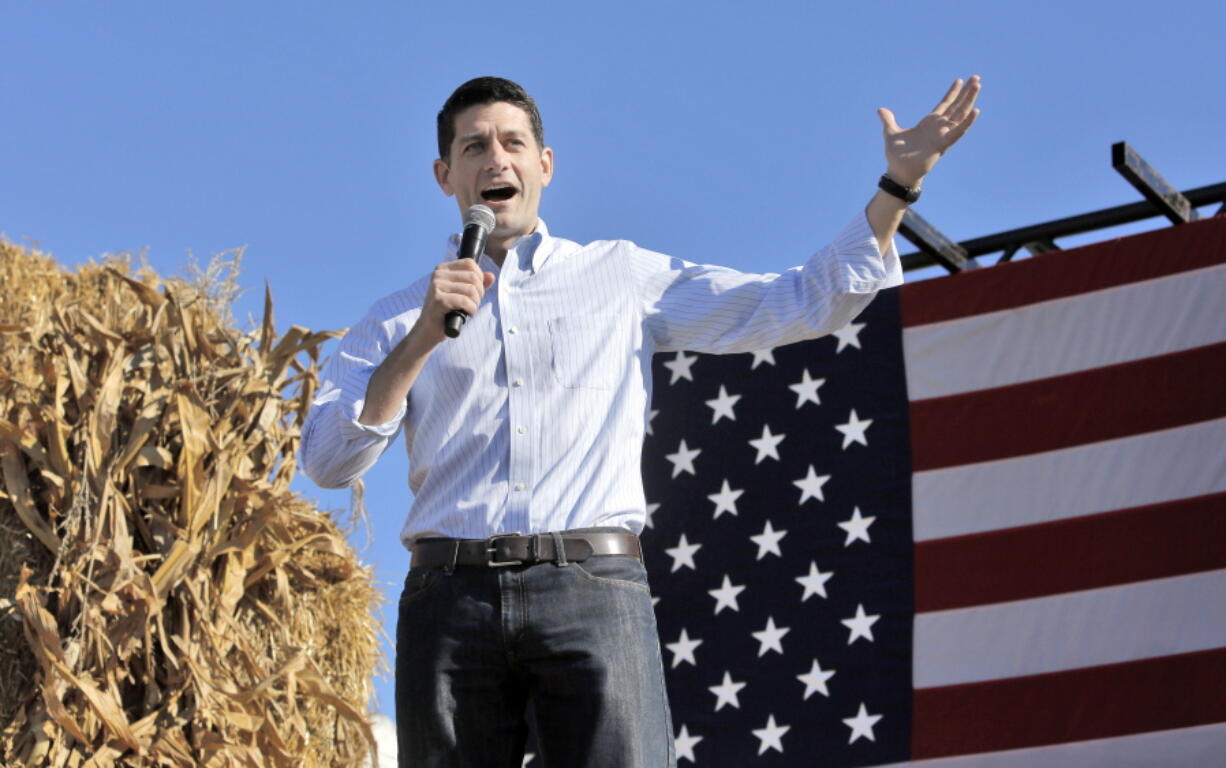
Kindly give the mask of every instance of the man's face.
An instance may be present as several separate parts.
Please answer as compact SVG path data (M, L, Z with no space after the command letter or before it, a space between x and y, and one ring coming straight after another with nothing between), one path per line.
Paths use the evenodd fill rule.
M434 171L439 187L449 196L454 195L462 214L473 204L485 204L495 213L496 227L490 239L508 244L515 238L531 233L536 227L541 191L551 180L553 169L553 150L537 146L528 115L520 108L505 102L472 106L455 116L455 133L448 160L435 160Z

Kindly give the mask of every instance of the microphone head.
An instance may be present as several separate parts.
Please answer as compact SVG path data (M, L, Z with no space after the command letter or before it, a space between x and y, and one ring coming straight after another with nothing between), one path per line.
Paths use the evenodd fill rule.
M492 232L496 225L495 215L489 207L482 204L476 204L469 207L465 213L464 222L465 228L474 224L480 227L487 237Z

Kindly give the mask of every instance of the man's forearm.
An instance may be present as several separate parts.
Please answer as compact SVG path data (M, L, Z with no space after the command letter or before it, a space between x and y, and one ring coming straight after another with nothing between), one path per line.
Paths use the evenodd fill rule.
M904 201L879 189L866 207L866 216L877 240L879 251L885 254L900 225L907 205Z
M395 347L373 373L368 383L363 408L358 421L365 425L377 425L386 423L396 416L435 345L433 341L424 338L425 334L420 333L416 325Z

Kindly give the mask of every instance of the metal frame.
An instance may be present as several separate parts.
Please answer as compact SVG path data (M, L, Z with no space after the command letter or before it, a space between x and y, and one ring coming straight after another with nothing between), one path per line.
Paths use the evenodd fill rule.
M1154 168L1147 162L1126 142L1118 142L1112 146L1112 167L1127 179L1150 203L1175 224L1182 224L1199 219L1199 214L1191 205L1187 198L1174 187Z
M1197 207L1223 202L1216 215L1226 214L1226 182L1180 191L1173 187L1125 141L1112 145L1112 165L1118 172L1146 197L1145 201L1108 208L964 241L960 243L951 240L911 208L906 210L899 232L921 250L901 256L903 269L907 271L940 264L952 273L980 266L975 258L998 252L1002 253L997 263L1011 261L1020 249L1035 254L1058 250L1056 238L1085 233L1163 215L1177 225L1200 219Z

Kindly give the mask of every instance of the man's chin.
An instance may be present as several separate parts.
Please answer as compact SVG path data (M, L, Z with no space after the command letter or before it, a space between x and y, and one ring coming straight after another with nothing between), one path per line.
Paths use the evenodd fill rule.
M535 231L537 221L535 217L505 216L496 214L496 226L490 236L503 241L512 241Z

